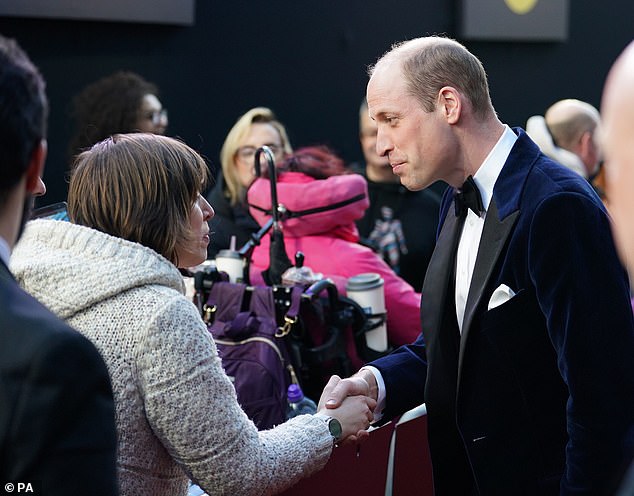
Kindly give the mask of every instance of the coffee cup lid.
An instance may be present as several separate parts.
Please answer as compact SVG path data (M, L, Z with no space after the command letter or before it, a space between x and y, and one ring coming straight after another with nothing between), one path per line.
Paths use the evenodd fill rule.
M363 273L350 277L347 282L346 289L348 291L362 291L376 288L381 286L385 283L378 273Z
M232 250L225 249L221 250L217 253L216 258L228 258L239 259L241 258L240 254L236 251Z

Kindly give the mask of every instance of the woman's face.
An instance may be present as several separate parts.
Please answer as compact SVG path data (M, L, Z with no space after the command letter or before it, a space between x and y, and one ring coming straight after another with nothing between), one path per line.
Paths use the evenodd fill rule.
M143 98L139 112L139 117L137 123L137 129L141 132L146 132L163 135L165 132L168 124L167 111L163 108L161 103L155 95L151 94L146 94Z
M269 123L253 123L250 127L249 132L241 143L236 152L234 159L237 175L240 184L246 188L252 183L255 177L254 162L255 153L258 148L265 145L269 147L273 153L277 164L284 158L284 147L279 133L275 127ZM261 165L265 166L264 158L261 156Z
M214 210L202 195L199 194L197 200L194 204L190 213L190 239L182 240L177 244L176 251L179 268L187 268L196 266L202 263L207 257L207 246L210 240L209 233L209 226L207 221L211 219L214 215Z

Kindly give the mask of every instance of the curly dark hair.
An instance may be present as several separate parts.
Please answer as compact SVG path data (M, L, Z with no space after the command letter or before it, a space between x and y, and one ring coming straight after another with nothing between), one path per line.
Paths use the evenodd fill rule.
M134 132L143 98L146 94L153 94L158 96L158 89L156 85L147 81L137 74L129 71L119 71L90 84L73 98L71 114L76 124L75 133L70 142L69 153L71 157L98 142L114 134Z

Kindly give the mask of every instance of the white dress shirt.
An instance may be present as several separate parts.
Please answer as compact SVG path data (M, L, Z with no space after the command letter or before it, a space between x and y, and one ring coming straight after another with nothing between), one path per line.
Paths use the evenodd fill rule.
M480 191L484 212L480 217L469 209L461 235L456 256L456 283L455 294L456 310L459 327L461 332L466 302L472 277L479 245L488 208L491 200L495 183L517 139L517 135L506 125L503 133L473 177ZM385 404L386 397L385 384L379 370L371 366L367 366L363 368L372 372L376 379L378 388L377 405L375 409L374 421L380 420ZM447 215L453 215L452 211Z
M458 325L461 333L464 318L465 308L485 220L492 196L495 183L517 139L517 135L506 125L505 130L496 144L477 171L473 177L481 196L484 212L479 216L470 209L467 210L467 214L459 242L456 257L455 300L456 312Z

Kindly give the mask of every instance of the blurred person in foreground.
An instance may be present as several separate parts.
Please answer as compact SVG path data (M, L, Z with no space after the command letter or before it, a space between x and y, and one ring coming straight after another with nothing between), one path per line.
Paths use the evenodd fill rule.
M52 495L91 494L108 496L118 494L115 465L116 447L113 396L106 367L94 346L19 287L8 268L9 258L30 214L34 196L44 195L46 189L41 179L47 150L46 135L48 107L44 81L38 70L15 41L0 36L0 414L0 478L7 492L10 483L32 484L24 488L28 493Z
M631 219L634 212L634 195L631 188L634 183L634 87L630 85L634 82L634 42L624 50L615 63L607 78L602 101L602 112L604 116L604 125L603 141L606 151L606 178L611 200L610 211L614 221L615 237L620 254L630 273L634 275L634 224Z
M615 237L621 258L628 268L630 275L634 274L634 224L631 219L634 211L634 196L631 191L634 184L634 103L634 41L625 48L616 61L608 74L604 90L601 109L604 120L603 142L606 156L606 180L610 202L610 211L613 217ZM625 474L617 496L627 496L634 494L634 449L629 453L632 461ZM629 432L630 439L634 439L634 427Z
M325 405L335 407L347 395L362 394L378 400L376 415L388 420L425 401L428 415L428 433L436 495L483 494L596 495L609 490L620 465L633 446L628 434L634 423L634 327L627 276L617 256L605 207L585 179L546 157L520 127L513 130L499 120L490 99L486 74L481 62L462 45L451 39L431 36L398 43L371 68L367 92L369 114L378 124L377 153L388 156L394 172L406 187L418 190L441 178L451 185L441 204L441 229L422 290L422 335L413 345L405 346L361 369L354 377L338 381Z

